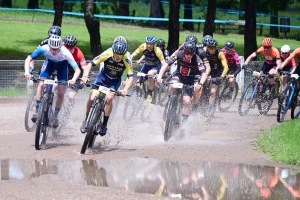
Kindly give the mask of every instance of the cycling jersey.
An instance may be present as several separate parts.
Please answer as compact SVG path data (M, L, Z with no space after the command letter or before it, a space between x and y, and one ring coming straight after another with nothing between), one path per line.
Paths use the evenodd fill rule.
M214 78L219 76L220 75L221 77L225 77L228 71L228 66L224 53L222 52L218 49L216 49L215 54L210 54L206 46L205 48L204 46L203 50L200 55L200 58L204 58L208 59L211 69L211 76ZM202 60L205 62L205 59Z
M134 52L134 53L139 54L139 53L143 53L144 56L145 54L145 64L149 66L156 66L160 64L161 63L160 61L164 60L164 56L160 48L155 45L152 51L150 51L145 47L147 47L146 43L144 43L138 47Z
M277 65L276 62L276 60L280 60L280 55L279 51L275 47L271 47L270 52L271 53L266 53L266 50L265 52L264 47L260 47L256 52L256 55L260 54L264 56L265 58L265 62L269 65Z
M165 59L169 57L170 55L169 51L166 49L164 48L161 50Z
M224 48L221 49L221 50L224 54L227 61L227 63L229 68L229 72L230 76L232 73L236 78L237 74L241 71L240 61L239 56L235 50L233 49L229 52Z
M300 75L300 48L295 49L293 52L292 52L288 58L292 59L293 58L297 56L298 64L295 71L294 70L294 74L296 74Z
M81 73L80 77L82 76L83 70L87 64L84 56L81 50L76 46L76 48L75 46L72 52L71 52L74 59L78 65L81 71ZM69 64L68 67L69 79L72 78L75 72L71 66Z

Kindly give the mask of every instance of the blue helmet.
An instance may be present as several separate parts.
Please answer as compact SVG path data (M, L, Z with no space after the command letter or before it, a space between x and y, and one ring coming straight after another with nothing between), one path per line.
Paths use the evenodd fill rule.
M113 53L118 54L124 55L127 51L128 48L127 43L126 44L123 40L119 40L115 42L114 42L112 46L112 49Z
M152 44L156 43L156 38L153 36L146 36L145 41L147 43L151 43Z
M207 43L207 46L210 47L217 47L218 46L218 42L214 39L209 39Z
M213 37L209 35L205 35L202 39L202 42L204 46L207 46L208 41L212 39L213 39Z
M49 37L53 35L61 36L61 28L58 26L51 26L48 32Z

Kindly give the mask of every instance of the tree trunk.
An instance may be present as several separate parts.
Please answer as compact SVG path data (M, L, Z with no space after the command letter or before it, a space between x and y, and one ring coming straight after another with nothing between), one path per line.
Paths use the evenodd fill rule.
M53 25L55 25L61 27L62 25L63 10L64 6L64 0L55 0L53 1L54 3L54 7L55 13Z
M184 0L184 19L193 19L193 15L192 4L193 3L192 0ZM194 25L193 27L194 23L192 22L183 22L183 29L188 30L189 30L193 31L194 29Z
M0 7L3 7L12 8L12 0L0 0Z
M255 4L255 0L247 0L247 2L245 5L245 33L247 34L244 34L244 57L246 58L251 54L257 50L256 33L256 19Z
M120 0L119 7L119 14L117 15L124 16L129 16L130 10L129 11L130 0Z
M39 0L29 0L27 8L30 9L35 9L40 7L38 7L39 3Z
M238 28L238 34L239 34L243 35L245 31L244 32L245 25L239 25ZM240 11L244 11L245 9L245 0L240 0L240 4L239 9ZM239 20L245 20L245 15L243 14L239 14Z
M214 25L215 25L214 23L216 11L216 8L217 0L209 0L208 3L206 18L204 29L203 36L205 35L209 35L213 36L214 30Z
M93 0L85 0L85 6L84 13L84 17L87 28L90 35L90 39L91 53L93 57L95 57L99 55L102 51L101 49L100 32L100 24L99 19L95 18L94 17L94 9Z
M176 50L177 50L179 43L179 17L180 5L180 1L178 0L170 0L169 25L168 31L169 37L168 45L167 49L169 50L171 54Z
M270 15L271 13L270 20L270 24L278 24L278 18L276 17L272 17L272 15L274 15L278 16L278 0L271 0L270 5ZM270 29L270 37L273 37L278 38L279 36L279 31L277 26L271 26Z
M150 18L164 18L164 11L162 6L162 2L161 4L160 0L150 0L151 5L150 6ZM160 28L164 27L164 22L162 21L156 21L150 20L149 22L150 26L158 28Z

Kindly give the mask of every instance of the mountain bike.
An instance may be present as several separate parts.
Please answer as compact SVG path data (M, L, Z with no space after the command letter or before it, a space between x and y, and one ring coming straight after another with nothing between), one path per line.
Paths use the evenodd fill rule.
M36 89L38 88L35 88L32 93L30 97L29 98L26 109L25 114L25 121L24 119L25 129L29 132L35 131L36 125L33 121L32 123L31 117L36 113L36 101L34 97L36 94ZM33 71L31 74L32 74L31 81L32 79L33 83L37 83L38 77L37 79L38 72Z
M246 69L246 72L254 74L253 75L253 77L251 81L247 86L243 93L242 94L239 104L239 113L241 116L245 116L249 111L250 109L255 108L256 104L261 115L265 115L269 110L272 105L275 94L275 87L270 87L268 81L269 74L261 74L258 72L251 69Z
M291 75L294 76L296 80L294 84L295 84L294 87L295 87L294 94L292 98L291 107L291 119L299 118L300 114L300 77L296 74Z
M281 72L285 75L288 75L287 87L285 89L280 95L279 97L277 115L277 121L280 122L284 121L284 119L288 110L291 106L294 99L297 99L298 94L296 94L297 88L294 86L297 86L297 79L300 77L296 74L289 74L289 72ZM292 116L292 113L291 114Z
M194 85L186 85L182 83L178 82L173 82L175 83L170 83L175 90L171 94L164 111L164 118L166 122L165 124L164 137L164 141L168 141L171 138L173 130L175 130L180 126L182 118L182 113L181 115L183 104L183 93L184 89L194 88Z
M42 95L41 102L39 106L37 120L36 124L35 145L36 150L40 150L42 145L45 145L47 140L49 129L52 125L53 111L52 107L54 96L53 88L59 84L57 83L65 83L65 81L59 81L55 80L56 76L55 74L52 74L50 78L51 79L45 79L44 82L44 86L45 88Z
M220 112L227 112L231 106L232 106L236 99L239 89L238 83L235 81L234 80L234 85L232 88L230 85L228 77L226 77L223 89L222 90L218 99L218 108Z
M85 127L87 131L80 153L85 154L87 148L91 148L95 145L94 144L97 134L98 136L97 131L101 128L104 116L104 109L106 104L106 100L105 98L106 94L110 93L114 93L117 96L122 96L120 92L113 90L115 89L107 88L107 87L95 84L91 84L97 86L100 92L99 96L95 97L87 119L86 122ZM125 96L130 96L129 94Z
M157 92L158 93L157 96L157 104L163 107L165 107L166 104L168 100L168 96L169 84L168 84L170 81L172 77L172 74L168 73L164 73L166 74L162 77L163 81L158 87Z

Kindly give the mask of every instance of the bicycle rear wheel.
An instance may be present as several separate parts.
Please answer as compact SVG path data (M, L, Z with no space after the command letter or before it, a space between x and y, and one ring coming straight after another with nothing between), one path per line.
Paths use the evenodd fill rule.
M164 141L168 141L171 138L173 130L177 128L179 126L178 122L177 117L181 117L182 116L177 116L178 113L176 113L177 108L176 107L178 102L177 101L177 97L175 96L171 96L169 101L167 105L168 105L167 110L166 122L164 134Z
M273 103L274 98L275 94L275 87L270 87L267 85L265 86L264 84L265 89L263 94L262 94L260 99L259 100L257 104L259 112L262 115L266 115Z
M236 81L233 88L231 88L229 84L226 84L222 91L218 101L218 107L220 112L224 112L228 111L231 106L232 106L236 99L238 92L238 85Z
M250 108L254 108L255 104L255 98L256 98L254 93L255 88L253 83L250 83L246 88L244 92L242 94L239 104L239 108L238 108L240 116L244 116L249 112Z
M33 123L31 119L31 117L32 117L35 112L36 114L36 100L34 98L36 92L33 92L28 101L25 114L25 119L24 121L25 125L25 129L29 132L30 132L34 131L36 127L36 123Z
M80 153L83 154L85 154L87 147L91 139L90 140L91 136L93 139L94 135L94 129L98 119L98 114L100 110L100 108L99 104L96 104L93 108L92 106L88 119L88 127L84 142L83 143Z
M38 114L36 131L35 138L35 149L40 151L42 144L46 144L47 133L48 129L48 120L49 122L48 116L47 103L48 103L46 99L42 99L42 101L39 107Z
M300 114L300 96L298 94L294 94L293 99L292 97L291 110L291 118L294 119L299 118Z
M158 93L158 103L159 105L164 107L167 103L168 99L168 93L169 85L167 84L163 83L159 86Z
M291 94L292 89L291 86L288 86L280 95L278 105L277 116L277 120L278 122L282 122L283 121L290 106L290 103L289 98Z
M124 107L123 116L123 120L126 122L130 122L131 120L134 116L138 116L140 111L141 105L144 100L135 93L134 93L129 97L127 98Z

